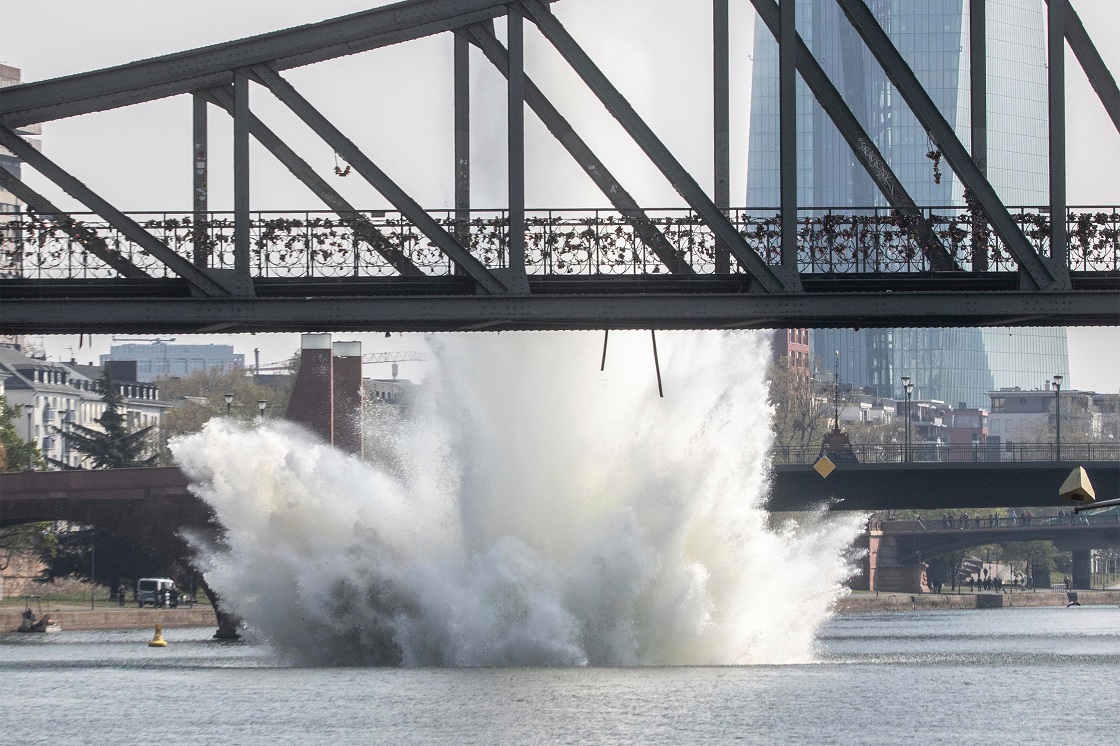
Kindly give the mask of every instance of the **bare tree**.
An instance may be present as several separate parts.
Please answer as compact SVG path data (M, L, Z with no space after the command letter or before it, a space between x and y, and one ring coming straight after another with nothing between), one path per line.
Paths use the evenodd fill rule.
M769 386L769 402L774 408L774 419L775 445L781 447L806 447L819 445L829 429L832 412L831 400L833 389L833 381L830 373L824 376L809 375L805 369L788 366L784 358L771 363L768 370Z

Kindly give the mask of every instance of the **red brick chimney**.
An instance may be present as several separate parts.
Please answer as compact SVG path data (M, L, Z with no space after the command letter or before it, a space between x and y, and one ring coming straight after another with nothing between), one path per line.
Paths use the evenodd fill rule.
M334 342L333 347L333 359L334 445L345 451L359 456L363 456L363 440L362 421L363 407L361 343L357 341L351 342Z
M301 338L301 352L300 365L285 418L304 426L317 434L329 443L334 444L333 360L331 334L303 334Z

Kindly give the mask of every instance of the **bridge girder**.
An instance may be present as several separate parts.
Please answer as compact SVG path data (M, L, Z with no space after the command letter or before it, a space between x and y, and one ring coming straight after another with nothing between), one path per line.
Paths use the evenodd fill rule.
M0 306L5 332L250 331L312 328L390 330L774 327L795 326L1120 325L1120 240L1111 248L1116 262L1070 271L1064 182L1064 93L1051 79L1051 169L1063 173L1052 180L1048 257L992 190L982 167L956 136L863 0L835 0L982 210L972 217L978 232L991 226L1016 268L989 272L987 245L972 248L970 268L921 212L793 27L794 8L767 0L751 1L780 44L783 142L788 167L796 151L794 75L799 72L897 214L894 228L911 242L923 260L886 279L853 261L842 277L824 277L802 260L793 233L799 230L794 167L785 168L778 251L766 257L730 217L726 198L727 0L714 2L716 194L710 198L550 10L551 0L407 0L340 18L91 72L6 88L0 103L0 140L35 169L99 214L108 226L137 247L131 258L111 247L97 230L60 211L13 176L0 174L13 191L120 279L84 280L0 272ZM444 225L432 217L282 77L284 70L449 31L476 45L507 79L509 90L510 217L497 259L480 260L465 226L470 168L463 158L465 55L456 51L456 223ZM19 139L16 127L139 103L187 93L228 110L235 120L234 270L214 264L196 245L191 261ZM524 269L524 132L519 120L524 105L532 109L619 211L620 219L677 282L668 292L643 264L621 282L588 259L588 276L535 276ZM511 34L508 51L492 34L492 22L509 15L512 30L527 18L591 90L687 203L715 246L714 276L706 276L617 181L523 70L521 33ZM320 198L397 274L392 279L360 277L356 257L353 277L301 277L285 284L252 272L247 139L253 135ZM335 192L248 108L249 81L264 85L391 202L446 259L445 276L420 267L374 223ZM1068 0L1050 0L1052 64L1070 45L1120 132L1120 93ZM974 142L983 161L984 126L982 116L973 122ZM198 240L206 240L205 209L194 212ZM137 262L136 255L156 259L156 271Z
M841 326L876 327L1092 325L1117 313L1114 291L1079 291L1075 302L1068 292L1013 291L978 293L970 291L790 293L781 295L756 293L696 292L696 283L689 283L690 292L665 293L664 283L628 288L625 282L598 288L572 283L563 288L572 292L545 293L547 282L534 282L529 295L371 295L365 296L295 295L286 297L220 298L92 298L4 300L4 328L21 334L67 333L79 328L85 333L187 333L309 331L509 331L513 330L821 328ZM258 293L270 290L258 284Z

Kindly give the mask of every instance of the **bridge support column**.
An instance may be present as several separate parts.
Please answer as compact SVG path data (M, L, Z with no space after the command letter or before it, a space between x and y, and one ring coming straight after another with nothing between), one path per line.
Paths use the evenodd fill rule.
M218 640L239 640L242 622L240 618L224 609L219 598L206 582L204 578L200 578L200 583L207 595L214 609L219 625L212 639Z
M1091 550L1085 549L1072 551L1072 580L1073 588L1079 590L1086 590L1091 588Z

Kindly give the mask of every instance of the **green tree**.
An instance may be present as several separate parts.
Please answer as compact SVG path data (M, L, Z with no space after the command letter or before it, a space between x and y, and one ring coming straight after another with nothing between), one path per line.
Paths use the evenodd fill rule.
M46 464L38 447L34 442L29 442L20 436L15 427L16 418L20 416L18 408L8 406L5 397L0 396L0 471L22 471L26 469L30 458L33 465L37 470L45 468Z
M73 448L87 457L94 468L117 468L146 467L155 465L159 455L151 453L152 448L149 442L150 426L129 432L123 410L124 399L113 383L108 366L105 366L100 381L102 400L106 406L105 410L97 420L104 432L75 423L71 423L69 430L55 429Z
M75 578L109 588L114 597L128 584L121 581L157 575L172 577L187 577L189 568L170 566L150 550L139 546L128 539L100 528L89 526L62 531L53 536L53 545L44 544L40 551L45 566L37 580L44 582L65 578Z
M160 457L162 463L171 464L172 460L167 444L171 438L198 432L212 417L226 415L225 394L233 394L230 417L246 422L252 422L259 417L258 401L268 401L269 416L280 416L286 411L295 375L280 377L280 385L261 385L254 377L248 376L241 370L224 371L210 370L197 372L183 377L157 379L155 383L160 389L161 399L176 405L164 413L161 419L160 432L161 436Z

